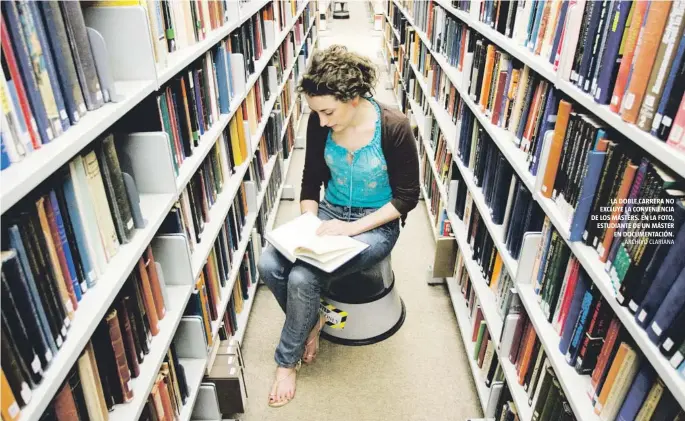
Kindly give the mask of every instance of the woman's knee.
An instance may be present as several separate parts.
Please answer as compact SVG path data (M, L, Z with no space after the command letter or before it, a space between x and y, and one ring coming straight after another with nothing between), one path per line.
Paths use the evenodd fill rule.
M260 277L270 289L274 284L285 281L284 276L285 269L277 253L279 253L272 247L267 247L263 252L260 257L257 267Z
M317 293L320 291L319 282L314 274L309 270L303 266L297 265L290 272L288 279L288 289L293 292L306 294Z

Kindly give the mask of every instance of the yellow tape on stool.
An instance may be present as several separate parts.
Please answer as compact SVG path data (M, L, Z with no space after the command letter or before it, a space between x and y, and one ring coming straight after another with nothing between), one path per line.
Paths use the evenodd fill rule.
M324 315L326 319L326 325L332 328L337 329L344 329L347 319L348 313L321 299L320 308L320 313Z

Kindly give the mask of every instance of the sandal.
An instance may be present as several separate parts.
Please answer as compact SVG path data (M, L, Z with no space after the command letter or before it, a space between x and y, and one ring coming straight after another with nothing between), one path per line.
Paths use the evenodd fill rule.
M281 401L276 401L277 394L271 393L270 392L269 397L268 406L275 408L281 407L289 403L293 399L285 399ZM281 382L289 378L299 370L301 366L301 361L298 362L295 367L294 366L295 370L291 371L288 375L280 379L276 379L275 385L277 385Z
M319 342L320 334L324 326L326 321L325 317L320 317L317 322L316 327L318 330L317 334L314 338L307 342L305 348L315 341L314 353L310 353L303 356L303 362L309 364L313 363L318 353L319 347Z

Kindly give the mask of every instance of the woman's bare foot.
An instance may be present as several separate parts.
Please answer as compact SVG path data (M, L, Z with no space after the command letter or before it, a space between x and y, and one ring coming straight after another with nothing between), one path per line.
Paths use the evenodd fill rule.
M317 323L311 331L307 339L304 352L303 361L308 364L312 363L315 359L319 348L319 339L320 333L325 323L325 316L321 315Z
M295 396L296 384L296 372L299 367L299 363L297 367L287 368L281 367L277 367L275 379L269 398L268 406L277 407L283 406L291 401Z

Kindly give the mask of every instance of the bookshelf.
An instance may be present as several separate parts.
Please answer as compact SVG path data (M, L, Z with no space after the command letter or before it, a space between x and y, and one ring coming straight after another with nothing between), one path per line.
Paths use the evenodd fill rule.
M503 155L558 232L571 253L576 258L641 352L649 362L681 407L685 407L685 381L649 338L646 331L638 326L633 315L616 300L616 291L595 250L581 243L569 241L569 223L551 199L543 197L539 188L544 170L536 177L529 172L525 154L515 145L513 134L491 123L489 118L466 92L463 74L450 64L444 55L435 51L428 36L414 21L411 13L404 8L401 1L393 0L387 2L398 9L415 32L431 57L456 89L460 98ZM481 189L475 185L473 173L457 158L458 129L447 114L447 110L431 96L422 72L410 59L408 63L437 124L447 140L447 146L485 226L501 258L505 269L513 279L520 299L572 408L578 419L589 420L600 418L594 413L592 402L584 393L589 383L589 376L577 374L559 351L560 336L548 322L539 305L539 298L533 291L525 274L530 268L523 267L523 254L518 261L511 256L504 242L503 227L494 223ZM650 134L622 120L620 115L611 112L607 106L596 104L592 97L557 75L550 64L478 19L479 2L471 3L475 16L455 8L447 0L437 0L432 3L439 5L473 31L479 33L551 83L554 87L648 153L659 162L681 177L685 174L685 156ZM501 318L487 315L495 294L485 285L477 263L465 256L465 264L491 333L497 336L500 330L493 329L492 318L498 319L501 330ZM522 419L531 419L531 411L517 381L513 367L506 358L500 357L507 382ZM468 256L470 247L466 244L464 225L454 213L447 213L460 250ZM433 174L439 180L435 164L431 158L435 156L427 141L423 139ZM386 9L385 17L390 28L389 33L399 40L400 35ZM445 203L449 202L446 186L439 182L439 193ZM420 107L414 105L410 98L409 105L418 122L424 117L417 115ZM392 39L385 41L385 48L392 52ZM408 53L404 44L395 43L403 51ZM451 292L452 299L464 300ZM461 329L472 329L467 325L463 326L459 318ZM539 168L545 168L542 161ZM406 90L401 75L400 80ZM474 378L479 378L474 371Z
M485 385L482 373L471 357L474 347L469 336L473 327L468 315L468 310L465 306L464 298L457 293L458 287L454 278L447 278L446 282L462 334L467 357L475 382L477 392L483 411L488 407L489 389ZM501 332L503 322L497 311L494 293L487 287L477 263L469 257L465 257L464 263L481 306L489 331L494 335L489 338L494 341L495 346L499 349L499 338L496 333ZM532 410L528 404L526 394L517 383L517 378L513 365L497 351L497 355L514 400L518 408L521 419L530 420L532 416ZM420 138L427 155L429 165L434 177L439 180L439 175L433 158L434 154L433 148L426 139L424 123L425 117L419 105L407 94L411 110L419 128ZM453 213L447 213L459 249L468 254L470 250L466 237L466 229L462 221ZM450 130L448 138L456 137L456 127L445 117L445 112L430 96L426 96L435 117L440 123L440 127ZM434 215L428 201L424 200L431 223L431 231L436 241L440 235L433 224ZM425 83L417 69L412 64L413 70L417 76L417 81L423 91L428 92ZM446 202L449 197L444 184L438 183L438 190L442 200ZM479 209L487 209L481 194L473 197ZM465 176L470 191L479 192L469 177ZM509 265L516 265L512 258L507 254ZM428 197L422 182L421 187L424 197ZM389 16L385 14L386 20L391 23ZM400 77L402 87L406 90L404 83ZM462 166L460 170L467 171ZM396 30L392 33L397 36Z
M273 156L265 169L265 178L257 200L258 208L248 216L248 220L243 229L242 240L235 254L235 261L231 263L233 268L227 286L224 290L220 307L222 312L217 320L221 321L231 298L233 286L237 278L239 266L238 261L246 251L251 238L249 234L253 228L258 214L264 200L266 186L273 173L276 156ZM216 351L216 347L204 356L197 358L180 359L186 369L186 373L202 373L188 375L187 380L190 392L189 402L194 402L204 373L208 370L207 366L213 362ZM233 338L242 343L247 327L259 279L257 279L248 289L249 299L245 301L245 306L238 316L238 330ZM269 216L269 222L266 227L267 231L273 227L278 210L278 205L283 186L281 185L273 208ZM178 421L189 421L192 411L192 405L186 405ZM219 343L218 338L219 322L212 324L212 336L217 346ZM293 103L283 126L287 126L289 120L294 113L295 104ZM197 267L199 272L206 257L197 261ZM316 45L318 37L313 40L312 45ZM287 172L287 166L283 174L283 181ZM210 231L218 233L219 227ZM296 131L301 120L295 124ZM302 46L296 50L296 55L301 50ZM294 66L291 66L288 75L292 70ZM281 138L286 134L284 129ZM195 274L195 263L193 269ZM284 80L288 79L284 75ZM283 83L280 88L284 87Z
M632 141L680 176L685 178L685 155L678 153L665 143L648 133L641 130L633 124L624 122L619 115L610 111L608 106L598 104L587 94L580 90L572 84L560 78L553 69L551 64L534 55L529 51L513 42L485 24L479 21L470 14L455 8L446 0L435 0L439 5L466 24L502 48L555 85L559 89L594 115L598 117Z
M71 128L60 137L47 144L24 159L3 171L3 176L0 200L0 211L4 213L48 177L124 115L143 99L153 92L157 86L152 79L148 81L130 82L123 83L120 90L126 99L121 102L108 104L100 109L90 112L76 125Z
M184 48L169 54L164 64L157 64L157 81L160 86L176 75L180 71L184 69L192 62L221 40L225 38L268 3L272 0L255 0L248 3L241 9L236 1L231 6L232 17L219 28L213 30L207 35L205 39L189 47ZM279 41L275 45L280 45ZM249 85L246 91L249 91ZM256 72L257 75L261 72Z
M130 382L135 395L131 402L115 405L108 420L135 420L140 416L171 343L182 340L187 329L182 318L196 279L200 274L256 152L271 112L289 82L296 82L292 76L306 43L310 55L318 40L315 21L315 2L299 0L294 14L288 16L281 31L275 30L272 48L265 49L239 94L231 98L229 113L219 114L218 120L200 137L197 148L183 161L177 176L173 173L169 142L165 136L137 132L120 141L129 155L160 158L133 163L134 176L140 195L140 209L147 223L144 228L135 230L130 242L121 245L118 252L107 265L97 284L79 301L65 341L44 373L42 380L32 391L32 399L21 410L21 421L36 421L50 404L100 322L150 243L155 251L155 258L165 267L166 289L166 314L159 324L159 333L155 335L138 376ZM147 67L146 79L116 82L121 101L106 104L98 110L88 112L80 121L54 140L2 172L0 199L3 214L124 116L147 97L213 47L273 0L250 0L239 10L237 2L230 4L235 8L235 17L207 34L204 40L169 54L166 65L154 64ZM263 107L262 118L250 140L247 161L234 169L212 207L202 238L191 254L185 242L174 242L156 234L174 204L220 139L222 134L277 50L306 12L311 25L303 32L300 44L295 46L291 62L282 74L282 80ZM279 152L270 157L264 168L264 178L257 192L257 206L249 212L242 228L242 241L235 252L227 285L221 289L221 316L211 326L213 340L218 344L220 323L231 297L242 259L248 248L260 209L265 200L268 186L277 167L286 173L291 159L283 161ZM184 421L190 419L195 399L210 357L207 350L192 355L181 355L179 360L185 371L190 394L179 418ZM144 39L149 36L144 10L139 7L104 7L113 18L108 24L105 12L96 20L102 25L114 26L121 23L119 14L134 13L145 18L143 27L130 31ZM248 289L249 298L240 314L235 338L241 342L246 330L257 282L253 282ZM284 141L292 117L299 102L295 94L283 124L278 144ZM140 46L126 44L112 49L139 48L135 54L152 56L151 45L139 41ZM269 214L269 220L274 221L282 186Z
M474 351L474 347L471 341L469 329L460 329L461 333L467 360L470 367L481 407L484 412L487 405L489 394L489 388L486 387L480 370L471 356ZM459 297L459 288L455 283L454 278L447 278L447 284L454 310L459 325L465 327L469 326L469 322L468 309L465 307L464 300Z

